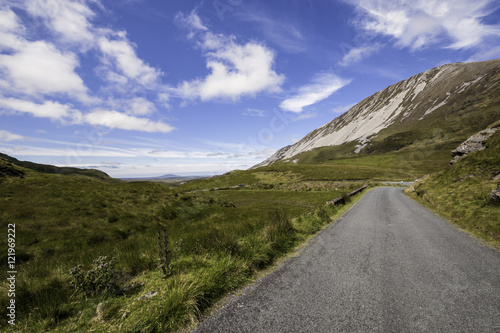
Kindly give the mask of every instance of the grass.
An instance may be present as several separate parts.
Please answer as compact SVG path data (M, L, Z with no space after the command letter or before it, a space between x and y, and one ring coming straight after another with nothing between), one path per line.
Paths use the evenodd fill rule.
M498 132L487 141L487 146L485 150L470 154L451 167L431 176L407 190L407 194L424 204L468 232L484 240L490 244L500 249L500 204L489 197L490 192L500 184L500 179L494 180L494 176L500 172L500 132Z
M0 195L0 224L5 231L9 223L16 223L16 268L18 272L16 283L16 330L3 321L1 325L7 331L37 332L42 331L121 331L139 332L174 331L193 323L221 297L248 282L259 272L326 225L340 208L325 205L326 201L349 192L361 183L326 180L308 180L295 171L279 171L235 172L225 177L194 181L176 188L160 183L138 182L107 182L81 175L45 174L0 161L3 172ZM88 269L93 261L101 256L115 257L118 289L113 293L92 295L77 294L71 285L70 269L78 265ZM169 248L174 253L170 267L171 275L166 278L158 267L156 236L159 229L165 229L170 239ZM8 287L5 279L0 286L0 301L6 305ZM149 292L156 292L152 298L138 299ZM243 182L248 186L227 188ZM2 248L8 246L2 238ZM7 261L5 253L0 260Z
M72 332L76 331L173 332L193 324L223 296L253 280L255 276L327 225L343 208L325 205L326 201L341 196L368 182L413 180L427 174L431 176L410 190L409 195L424 203L461 227L500 248L500 206L487 196L500 182L491 178L500 171L500 132L491 139L486 150L470 155L448 169L450 151L468 136L497 119L499 97L492 92L469 101L452 103L446 112L432 114L423 120L429 129L423 132L410 123L401 130L391 126L372 139L373 144L359 154L350 154L355 143L318 149L299 155L297 163L286 161L247 171L235 170L223 176L192 180L178 187L170 182L119 182L99 173L57 169L0 158L0 224L4 231L9 223L16 223L16 268L18 272L16 283L16 328L8 327L2 320L0 328L9 331L38 332L43 331ZM118 289L114 293L89 296L76 293L71 284L70 269L80 264L86 268L100 256L115 257ZM165 229L170 241L170 275L166 278L158 266L157 231ZM0 302L6 305L8 287L5 278L0 284ZM5 236L0 242L3 249L7 246ZM6 263L8 257L3 253L1 260ZM150 292L153 297L140 298Z

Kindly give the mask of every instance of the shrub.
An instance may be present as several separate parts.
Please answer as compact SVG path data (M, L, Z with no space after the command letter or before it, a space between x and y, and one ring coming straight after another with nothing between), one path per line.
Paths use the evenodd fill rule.
M108 293L114 291L117 286L116 281L117 275L114 269L114 258L108 261L106 256L101 256L97 259L93 260L93 266L89 271L85 272L81 265L76 266L69 271L72 278L71 284L75 289L75 293L83 293L87 296L91 296Z

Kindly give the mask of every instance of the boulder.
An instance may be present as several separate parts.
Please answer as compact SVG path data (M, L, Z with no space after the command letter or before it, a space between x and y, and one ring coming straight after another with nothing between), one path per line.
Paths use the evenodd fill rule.
M460 159L464 157L470 153L480 151L486 148L485 142L500 128L500 126L494 126L496 127L486 129L478 133L471 136L465 141L459 145L456 149L451 152L451 156L454 158L450 161L450 165L454 164Z
M500 185L490 193L490 198L495 201L500 202Z

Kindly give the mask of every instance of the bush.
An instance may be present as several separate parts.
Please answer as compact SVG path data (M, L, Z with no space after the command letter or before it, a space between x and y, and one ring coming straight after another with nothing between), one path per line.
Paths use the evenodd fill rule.
M117 275L114 269L114 258L108 261L106 256L100 256L99 258L93 261L93 268L85 272L81 265L76 266L69 271L72 278L71 284L75 289L75 293L83 293L87 296L91 296L108 293L114 291L117 286L116 281Z

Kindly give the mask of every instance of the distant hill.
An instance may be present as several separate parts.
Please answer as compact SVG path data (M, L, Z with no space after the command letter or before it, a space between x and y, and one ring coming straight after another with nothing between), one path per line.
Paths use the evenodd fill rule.
M165 175L154 177L138 177L124 178L120 178L124 181L130 182L133 181L142 181L163 182L177 182L186 181L203 178L207 178L209 176L184 176L173 174L165 174Z
M391 152L418 146L433 149L452 148L472 134L484 128L500 118L500 59L490 61L471 63L455 63L434 68L393 85L365 99L340 116L311 132L294 144L283 148L255 167L267 166L277 162L312 163L319 163L336 158L350 157Z
M158 177L153 177L151 178L164 179L178 179L183 178L185 177L173 174L165 174L167 175L163 175Z
M0 164L0 178L4 178L10 176L15 176L19 177L23 176L25 172L21 168L32 170L42 173L50 174L73 175L80 175L95 178L106 181L119 181L111 177L104 172L94 169L83 169L71 167L58 167L53 165L41 164L25 161L21 161L6 154L0 153L0 159L3 163Z

